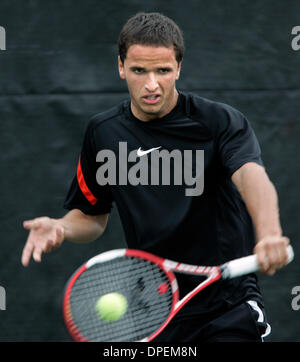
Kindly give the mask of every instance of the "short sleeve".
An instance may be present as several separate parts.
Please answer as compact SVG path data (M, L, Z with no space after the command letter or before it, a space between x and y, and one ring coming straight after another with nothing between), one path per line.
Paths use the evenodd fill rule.
M64 208L69 210L74 209L79 209L86 214L94 215L110 213L112 207L113 197L109 185L101 186L97 184L96 175L97 170L96 155L94 140L93 123L90 121L85 133L80 155L78 161L76 173L71 184L64 203Z
M248 162L255 162L263 166L263 162L261 158L261 151L259 143L255 134L248 120L242 113L231 107L226 105L224 108L224 114L219 123L217 135L217 144L218 152L222 165L225 169L226 173L231 177L232 174L244 164Z

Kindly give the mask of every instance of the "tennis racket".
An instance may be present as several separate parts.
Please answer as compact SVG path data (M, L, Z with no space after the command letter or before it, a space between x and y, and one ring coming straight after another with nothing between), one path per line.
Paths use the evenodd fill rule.
M144 251L132 249L116 249L99 254L88 261L73 274L66 286L63 303L63 312L66 325L71 335L75 341L108 342L128 342L137 341L150 342L160 333L161 333L171 320L188 301L207 286L221 279L229 279L258 271L257 255L251 255L230 261L220 266L199 266L184 264L159 257ZM95 306L99 297L112 292L121 293L126 297L128 304L126 312L122 317L115 321L107 321L99 317L96 311ZM202 276L200 284L183 298L179 301L179 290L174 272ZM292 247L288 246L287 250L290 263L294 256Z

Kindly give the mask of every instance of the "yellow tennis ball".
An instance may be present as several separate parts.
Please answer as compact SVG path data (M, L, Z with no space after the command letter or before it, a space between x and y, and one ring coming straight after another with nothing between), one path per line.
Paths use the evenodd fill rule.
M99 317L105 320L110 322L115 321L119 319L126 313L128 305L127 300L125 296L119 293L113 292L114 293L109 293L102 296L97 300L95 307L97 313Z

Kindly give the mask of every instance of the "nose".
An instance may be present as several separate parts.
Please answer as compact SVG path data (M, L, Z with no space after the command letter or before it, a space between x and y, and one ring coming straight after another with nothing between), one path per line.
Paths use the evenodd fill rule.
M158 88L158 83L156 77L156 76L153 72L149 72L148 75L147 80L145 86L146 90L149 92L153 92L157 90Z

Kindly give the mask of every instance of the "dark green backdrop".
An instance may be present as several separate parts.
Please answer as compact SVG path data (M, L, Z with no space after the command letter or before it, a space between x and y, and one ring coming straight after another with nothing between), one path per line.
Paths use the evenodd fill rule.
M118 0L114 1L94 0L77 1L73 0L40 1L0 0L0 25L6 28L6 51L0 51L0 120L1 172L0 183L1 201L0 216L1 220L0 283L6 289L7 309L0 312L0 341L71 341L62 320L62 300L64 284L76 267L98 252L125 245L117 212L114 208L107 231L100 240L88 245L65 244L52 254L45 256L41 265L31 261L29 268L23 268L19 260L28 233L22 228L22 220L44 215L58 217L64 214L62 204L75 170L84 129L90 116L106 109L127 97L126 86L118 77L116 41L121 27L128 17L139 11L159 11L174 19L184 31L187 49L178 88L184 90L192 90L202 96L230 104L246 114L256 132L261 145L266 168L279 193L282 223L285 233L292 239L297 259L287 268L279 272L273 277L259 276L273 333L267 341L300 341L300 312L291 309L292 287L300 285L299 246L299 192L300 157L299 153L300 125L299 107L300 101L300 53L291 49L291 29L300 23L300 5L298 0L277 1L265 0L258 1L188 0L160 1Z

